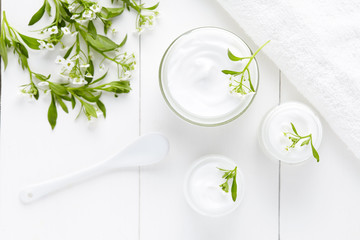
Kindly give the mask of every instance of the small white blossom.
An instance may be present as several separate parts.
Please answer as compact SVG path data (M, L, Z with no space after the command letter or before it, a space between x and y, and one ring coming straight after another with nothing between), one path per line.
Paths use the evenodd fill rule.
M82 18L84 18L86 20L92 20L96 18L96 15L93 11L89 10L85 10L83 14L82 13Z
M82 86L86 84L87 83L83 77L78 77L76 78L72 78L71 81L72 84L78 86Z
M54 45L51 43L47 43L46 45L46 49L51 51L54 50Z
M88 78L93 78L93 76L89 73L88 73L84 76Z
M113 35L114 33L114 35L118 32L116 28L112 28L111 31Z
M68 8L70 12L75 12L80 5L76 2L74 2L68 6L70 7Z
M66 60L62 57L61 56L57 56L55 62L55 63L60 64L64 64Z
M53 27L47 29L46 32L48 32L51 36L53 34L57 34L58 33L58 29L57 26L53 26Z
M90 7L90 10L94 12L95 13L97 13L101 11L101 7L96 3L94 4Z
M74 20L80 17L80 15L78 14L73 14L71 18L71 20Z
M45 90L49 89L49 83L46 81L42 81L37 84L39 88Z
M62 31L64 35L70 35L71 33L68 27L62 27L61 30Z
M124 80L128 80L132 78L132 72L130 71L125 71L122 75L122 77Z
M45 49L46 47L46 43L44 41L38 40L39 45L40 44L39 48L40 46L40 49Z
M65 60L65 61L64 65L63 65L66 70L71 70L74 66L75 65L74 62L73 62L69 60Z
M79 68L86 68L90 67L90 64L84 64L79 66L81 67Z

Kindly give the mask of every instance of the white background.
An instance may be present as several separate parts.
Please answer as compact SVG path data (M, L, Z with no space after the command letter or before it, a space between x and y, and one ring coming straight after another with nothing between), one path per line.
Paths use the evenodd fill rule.
M260 70L260 84L258 93L250 108L239 118L233 122L221 127L207 128L191 125L178 118L167 106L161 95L158 82L158 69L161 58L168 45L179 35L193 28L203 26L217 26L232 31L244 39L254 51L257 47L215 0L162 0L159 8L161 16L154 30L146 32L139 37L134 31L135 13L126 12L113 24L119 28L116 38L118 43L126 32L130 35L125 49L136 53L138 60L137 72L132 82L132 92L114 99L111 95L103 96L108 110L108 117L89 124L83 117L74 121L77 111L67 115L61 111L55 131L51 131L46 119L49 97L45 96L37 102L32 102L17 94L20 85L28 81L28 74L20 69L16 57L9 52L9 66L2 75L0 187L0 240L77 240L81 239L92 240L136 240L248 239L359 239L360 193L360 164L321 118L324 128L323 141L319 152L321 160L319 164L311 160L300 166L289 166L270 160L261 152L257 142L257 129L265 113L280 103L295 100L310 105L288 82L279 69L262 53L257 58ZM202 216L193 211L187 204L182 191L184 176L192 162L203 155L211 153L222 154L234 159L245 176L245 196L241 205L235 212L224 217L212 218ZM158 165L122 170L99 177L56 193L30 205L22 205L18 199L18 192L27 185L56 177L101 161L119 150L140 135L154 131L162 133L168 137L171 147L168 157ZM6 11L10 23L21 32L28 32L27 22L42 4L42 0L2 0L2 9ZM30 66L37 71L51 74L56 53L31 53ZM38 26L43 26L46 21L41 21Z

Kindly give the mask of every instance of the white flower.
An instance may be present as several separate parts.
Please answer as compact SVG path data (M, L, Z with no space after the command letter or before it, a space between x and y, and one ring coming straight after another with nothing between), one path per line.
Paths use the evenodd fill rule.
M51 43L47 43L45 47L46 47L46 49L51 51L54 50L54 45Z
M96 3L94 4L90 7L90 10L94 12L95 13L100 12L101 11L101 7Z
M71 18L71 20L74 20L80 17L80 15L78 14L73 14Z
M70 8L68 8L70 12L75 12L78 7L80 6L77 2L73 2L69 7Z
M83 18L86 20L92 20L96 18L96 14L92 11L91 10L87 10L83 12L82 17Z
M47 29L46 32L48 32L51 36L53 34L57 34L58 33L58 29L57 26L53 26L53 27Z
M122 75L122 77L124 80L128 80L132 78L132 72L130 71L125 71Z
M72 78L71 81L72 84L78 86L82 86L86 84L86 82L84 78L82 77L78 77L76 78Z
M103 63L99 65L99 67L100 71L104 71L105 69L105 65Z
M64 64L66 60L62 57L61 56L57 56L55 62L55 63L60 64Z
M79 68L86 68L90 67L90 64L84 64L79 66L81 67Z
M74 62L73 62L69 60L65 60L64 67L66 70L71 70L74 66L75 65Z
M89 73L88 73L84 76L88 78L93 78L93 76Z
M40 49L45 49L46 47L46 43L44 41L38 40L39 45L40 44L39 48L40 46Z
M42 81L37 84L40 89L47 90L49 87L48 88L49 84L47 81Z
M64 34L65 35L70 35L71 33L68 27L62 27L61 30Z
M117 29L116 28L112 28L111 30L112 34L116 35L115 34L117 33Z

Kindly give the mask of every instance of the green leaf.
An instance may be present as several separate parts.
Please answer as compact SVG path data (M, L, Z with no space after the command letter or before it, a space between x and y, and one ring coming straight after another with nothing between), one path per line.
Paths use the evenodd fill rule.
M93 76L94 76L94 67L92 59L91 61L90 59L89 64L90 66L88 67L85 73L86 76L87 73L89 73ZM89 83L91 83L91 82L93 79L93 77L88 77L85 76L85 80Z
M25 56L27 58L29 58L28 51L24 45L19 42L17 42L16 47L20 50L21 54Z
M232 187L231 188L232 200L235 202L237 198L237 189L236 174L233 179Z
M127 40L127 33L126 35L122 41L119 45L118 47L120 48L125 45L125 44Z
M97 35L97 32L95 27L93 21L89 21L88 26L88 33L93 37L91 38L96 39Z
M57 117L57 110L55 100L54 94L52 94L52 98L48 111L48 121L50 124L52 129L54 129L56 125Z
M40 9L34 14L28 24L29 26L34 24L40 20L44 14L46 5L46 1L44 1L44 3Z
M107 72L99 78L91 82L91 84L94 84L104 79L106 76L108 72Z
M143 8L149 10L155 10L159 5L159 1L158 3L152 6L153 7Z
M64 59L67 59L71 53L75 44L75 43L70 47L72 48L69 48L64 56Z
M59 96L56 96L56 98L64 112L68 113L68 109L66 105Z
M297 131L293 123L291 121L291 125L293 132L297 135L298 135Z
M51 6L47 0L45 0L45 4L46 6L45 7L47 12L50 17L51 15Z
M319 155L314 146L313 145L312 141L311 140L312 153L314 157L317 161L318 163L319 161Z
M242 72L238 72L230 70L222 70L222 71L224 74L237 75L241 73Z
M35 73L33 73L36 78L42 81L46 81L46 80L50 79L51 75L50 73L47 77L41 74Z
M39 50L40 42L39 44L38 39L24 35L20 33L19 34L20 36L26 45L32 49Z
M106 117L106 109L104 104L103 104L99 99L96 103L99 108L102 112L104 116L105 119Z
M8 58L6 45L4 40L2 39L0 39L0 54L2 58L4 64L4 68L5 70L8 64Z
M68 91L65 86L58 84L50 82L49 83L49 88L57 95L63 96L68 95L69 92Z
M107 37L103 35L98 34L95 40L90 34L89 34L84 31L80 30L80 32L83 37L88 43L90 45L96 50L100 51L101 52L105 52L114 50L120 46Z
M76 105L76 101L74 96L72 94L71 97L72 109L74 109Z
M308 145L311 139L309 137L308 139L302 142L301 146Z
M131 90L129 81L114 81L107 84L106 87L101 88L102 90L110 92L119 93L127 93Z
M235 56L228 48L228 56L230 60L234 61L238 61L243 60L243 58Z
M97 102L99 99L101 95L101 92L100 94L96 96L91 93L91 92L84 90L77 90L76 89L75 94L81 97L90 102Z
M82 101L82 103L85 109L86 113L93 117L97 118L97 115L96 110L94 106L86 102Z
M102 12L100 13L102 18L109 19L113 18L122 14L124 10L124 8L108 8L102 7Z

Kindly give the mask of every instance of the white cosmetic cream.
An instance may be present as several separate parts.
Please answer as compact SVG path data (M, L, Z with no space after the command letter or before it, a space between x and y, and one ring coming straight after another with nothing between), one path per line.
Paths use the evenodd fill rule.
M230 70L241 71L246 64L247 60L235 62L229 59L227 54L228 48L237 56L247 57L252 55L251 51L245 43L236 35L228 31L219 28L211 27L204 27L195 29L185 33L176 39L170 46L165 53L160 66L160 85L164 97L171 109L181 117L186 120L192 123L205 126L213 126L223 124L234 119L246 110L254 97L254 93L243 96L231 94L229 86L229 76L221 72L225 69ZM250 72L253 85L257 91L258 83L258 70L256 61L253 61L250 66Z
M315 149L318 149L320 145L322 137L322 126L320 121L318 118L310 108L303 104L295 102L290 102L279 105L269 112L265 117L260 128L259 137L260 144L265 153L271 158L275 160L280 160L287 163L293 164L300 163L308 159L313 158L312 150L310 144L301 147L301 142L294 147L287 150L285 149L292 144L291 140L286 136L285 137L284 132L293 132L291 125L293 123L299 135L304 136L312 133L312 138Z
M237 168L237 174L236 178L237 182L237 198L236 202L233 201L231 195L231 190L227 193L223 191L219 185L227 181L222 177L224 173L217 168L221 168L229 170L233 170L236 166L232 160L220 155L208 155L199 159L191 168L186 176L184 188L185 196L190 206L196 211L207 216L221 216L231 212L239 206L244 194L244 184L241 172Z

